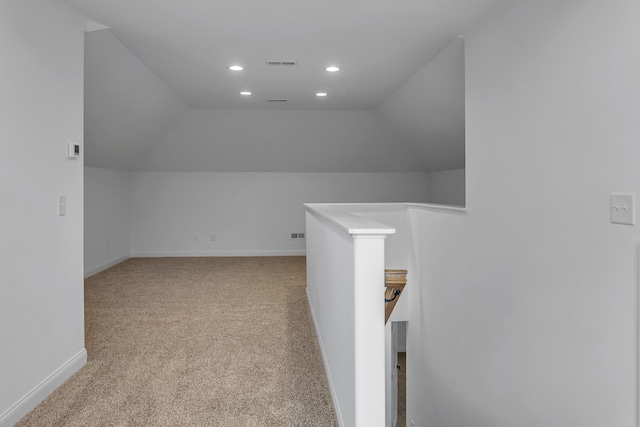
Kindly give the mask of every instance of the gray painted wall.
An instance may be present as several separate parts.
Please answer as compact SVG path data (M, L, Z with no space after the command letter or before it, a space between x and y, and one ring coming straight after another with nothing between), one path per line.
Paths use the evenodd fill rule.
M271 255L304 254L306 241L290 240L290 232L305 231L304 202L370 202L427 201L428 182L424 173L197 173L135 172L132 176L132 202L131 247L133 256L228 255ZM216 242L210 241L210 233L216 234ZM198 242L192 238L196 232L199 236Z
M430 203L461 206L465 206L466 195L465 186L465 169L457 169L446 171L432 172L427 175L428 187L428 192L429 196L428 201Z
M84 234L84 265L85 277L109 267L130 256L131 193L132 181L131 172L96 168L84 167L84 211L85 215Z
M399 136L410 152L415 156L426 171L433 171L463 168L465 164L465 142L464 39L456 38L444 49L377 108L389 125Z
M86 33L85 86L85 130L86 166L116 169L133 170L145 155L187 110L186 104L172 91L147 67L113 36L109 30Z

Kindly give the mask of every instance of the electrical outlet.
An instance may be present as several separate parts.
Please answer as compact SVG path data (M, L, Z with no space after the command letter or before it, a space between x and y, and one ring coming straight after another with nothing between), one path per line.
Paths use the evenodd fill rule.
M210 241L212 241L212 242L216 241L216 234L212 233L210 235Z
M290 233L290 239L292 240L305 239L306 237L306 236L305 232L294 232Z
M193 241L195 241L195 242L199 241L199 237L198 233L194 233L193 236Z

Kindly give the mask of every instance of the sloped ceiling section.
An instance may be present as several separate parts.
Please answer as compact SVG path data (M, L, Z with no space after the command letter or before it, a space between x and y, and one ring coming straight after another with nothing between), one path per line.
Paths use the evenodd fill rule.
M66 0L87 18L108 26L120 41L193 108L274 108L265 101L270 98L287 98L291 109L342 109L365 110L375 108L456 36L463 32L497 0L334 0L312 1L290 0L191 0L169 1L145 0ZM271 60L297 61L297 67L288 69L268 67L264 63ZM235 63L245 66L244 73L229 73L228 66ZM328 74L324 68L329 65L340 65L340 73ZM237 96L241 90L250 90L255 94L250 99ZM329 96L320 101L314 96L317 91L329 92Z
M113 36L109 30L86 33L85 46L85 162L87 166L127 170L134 170L152 147L188 109L184 102L172 91L147 67Z
M464 164L464 42L458 38L401 87L376 110L299 110L272 108L268 109L213 109L189 108L179 97L108 30L87 33L86 44L85 117L86 166L114 169L183 172L418 172L462 168Z
M140 165L140 169L154 171L276 172L384 172L423 171L423 166L405 148L389 127L385 126L377 111L275 110L192 109L172 128L162 141L155 145Z
M405 83L377 109L413 153L426 170L432 171L465 168L465 100L464 83L465 79L464 58L464 39L456 38L434 58Z

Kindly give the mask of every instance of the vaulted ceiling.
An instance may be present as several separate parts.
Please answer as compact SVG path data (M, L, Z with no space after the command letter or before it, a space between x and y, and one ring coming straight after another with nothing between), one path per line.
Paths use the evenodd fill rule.
M464 42L460 37L495 0L326 0L322 2L307 0L182 0L178 2L159 2L155 0L66 0L88 19L110 27L106 30L86 33L86 165L135 170L296 172L301 171L408 171L450 169L464 166ZM296 66L267 66L266 61L296 61ZM233 64L243 65L244 71L234 72L227 68ZM331 74L324 69L330 65L340 66L340 71ZM252 96L240 96L242 90L252 91ZM268 99L284 99L289 102L272 103ZM318 91L328 93L324 98L315 96Z

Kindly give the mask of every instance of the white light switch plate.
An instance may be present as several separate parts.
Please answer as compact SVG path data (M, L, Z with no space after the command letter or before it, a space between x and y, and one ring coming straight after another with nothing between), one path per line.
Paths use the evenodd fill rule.
M610 210L611 214L611 223L633 225L635 224L634 203L634 194L611 194Z

